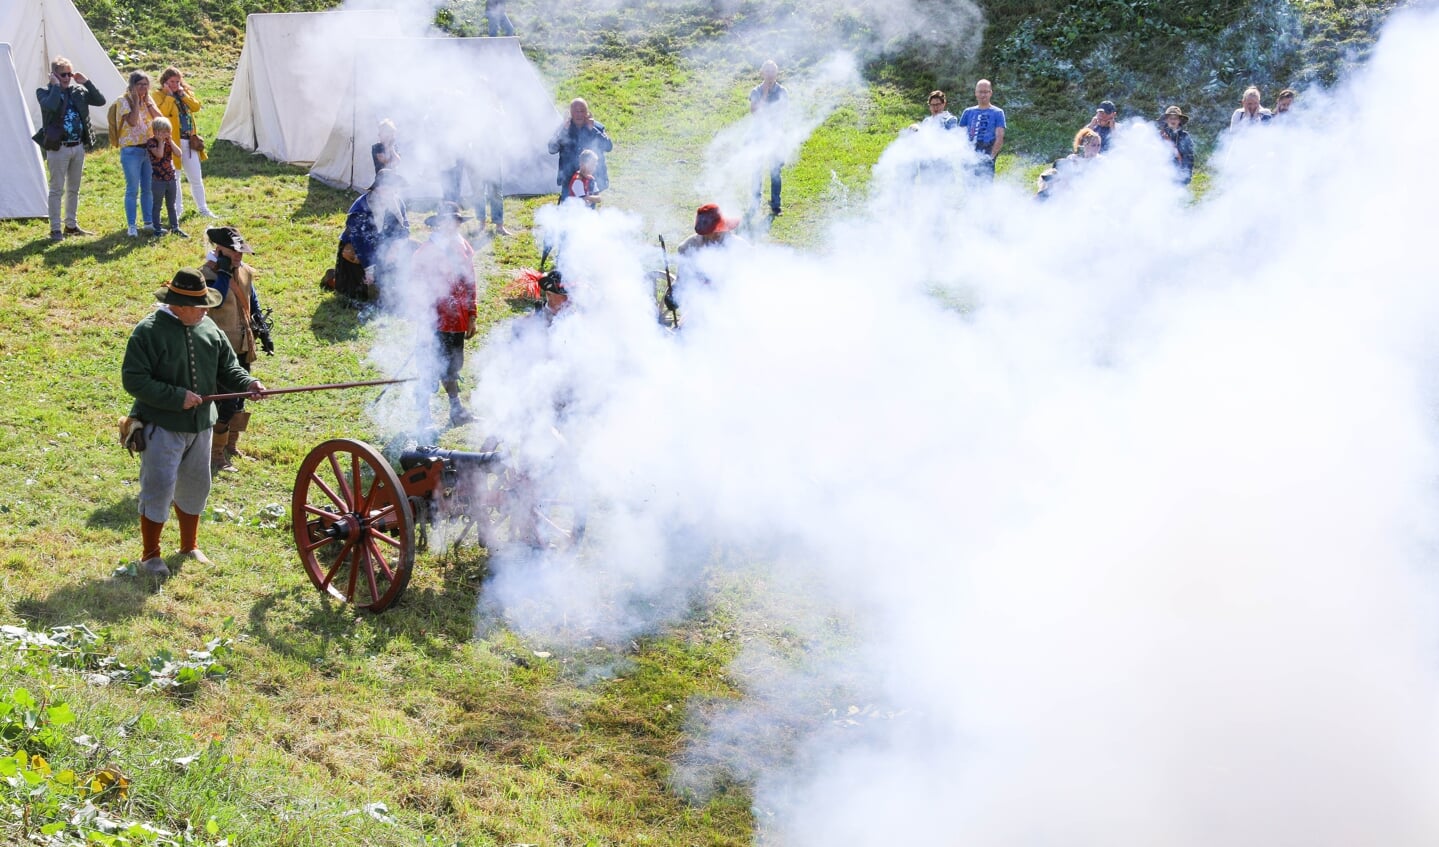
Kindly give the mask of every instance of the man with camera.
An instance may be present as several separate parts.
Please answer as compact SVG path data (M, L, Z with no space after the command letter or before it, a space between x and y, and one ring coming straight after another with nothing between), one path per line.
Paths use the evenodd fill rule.
M49 175L48 213L51 240L60 241L67 236L94 235L79 226L77 218L78 197L85 155L94 148L95 140L91 127L89 106L104 106L106 99L84 74L74 71L71 62L62 55L52 61L48 87L36 92L42 115L42 126L33 139L44 148ZM62 226L62 195L64 199L63 231Z

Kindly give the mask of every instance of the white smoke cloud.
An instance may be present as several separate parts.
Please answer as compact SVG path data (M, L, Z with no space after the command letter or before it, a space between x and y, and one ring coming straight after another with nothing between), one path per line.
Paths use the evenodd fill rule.
M708 146L703 170L696 187L701 197L724 201L721 205L737 209L749 206L756 182L762 180L767 197L769 173L773 162L792 161L802 145L844 99L860 93L863 83L853 55L841 53L832 56L798 79L783 82L788 100L781 106L751 115L717 133Z
M676 789L699 793L729 776L753 784L761 838L789 844L969 843L1423 845L1438 837L1433 599L1436 293L1423 245L1435 218L1439 182L1429 164L1439 13L1396 15L1368 67L1332 97L1306 92L1294 121L1224 140L1207 199L1191 206L1149 124L1122 127L1113 153L1044 205L1013 185L977 186L964 178L973 155L944 139L907 135L877 165L867 206L832 224L824 247L807 253L762 243L705 257L712 284L685 300L686 328L674 335L655 323L644 219L615 209L548 208L536 223L563 240L558 264L574 290L573 307L549 326L538 319L496 329L480 356L474 404L544 495L592 506L586 541L575 550L495 550L485 596L517 629L538 637L624 639L679 620L720 585L747 643L731 674L747 695L735 704L693 704L693 744L678 764ZM401 303L379 349L388 364L415 348L425 310ZM725 158L736 145L716 144L700 185L743 190L754 163ZM370 102L413 102L412 88L399 83ZM797 150L811 117L784 144ZM474 134L461 108L454 133Z
M807 253L766 245L727 251L708 268L716 283L686 304L688 326L673 337L652 323L638 221L616 211L555 213L567 240L560 266L577 285L574 308L542 333L542 349L491 337L475 401L540 482L593 502L590 534L578 552L497 556L486 594L532 634L620 637L675 621L714 580L735 588L752 640L732 673L749 694L733 706L694 705L694 739L675 784L696 792L726 773L753 782L763 837L785 843L1428 844L1438 835L1434 658L1435 286L1423 253L1439 186L1427 158L1437 119L1422 105L1438 84L1439 14L1397 15L1368 67L1331 99L1306 95L1297 119L1224 143L1207 200L1191 206L1149 124L1123 127L1114 152L1045 205L1013 187L967 185L961 151L949 173L915 175L901 147L877 167L869 207L834 226L826 248ZM1408 127L1383 136L1382 151L1335 127L1338 110L1349 127Z

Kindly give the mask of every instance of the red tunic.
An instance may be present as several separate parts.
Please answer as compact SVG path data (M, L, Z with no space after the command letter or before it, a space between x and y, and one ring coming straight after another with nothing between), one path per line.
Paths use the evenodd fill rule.
M411 270L413 282L434 299L437 320L437 330L441 332L467 332L477 315L476 294L476 280L472 248L466 240L458 234L442 243L432 239L423 244L414 255Z

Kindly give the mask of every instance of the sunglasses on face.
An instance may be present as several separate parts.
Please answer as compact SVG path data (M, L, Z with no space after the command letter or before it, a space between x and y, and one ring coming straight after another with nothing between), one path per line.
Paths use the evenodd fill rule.
M73 73L69 72L65 72L57 74L58 77L63 78L69 78L73 77Z

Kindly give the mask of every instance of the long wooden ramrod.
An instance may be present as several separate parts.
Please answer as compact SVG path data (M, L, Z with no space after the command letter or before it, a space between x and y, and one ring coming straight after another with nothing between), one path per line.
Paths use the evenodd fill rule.
M265 389L257 394L261 397L283 394L342 389L403 383L413 381L413 377L404 379L394 379L325 384L275 389ZM249 392L213 394L201 396L202 402L244 398L250 398L256 395Z

